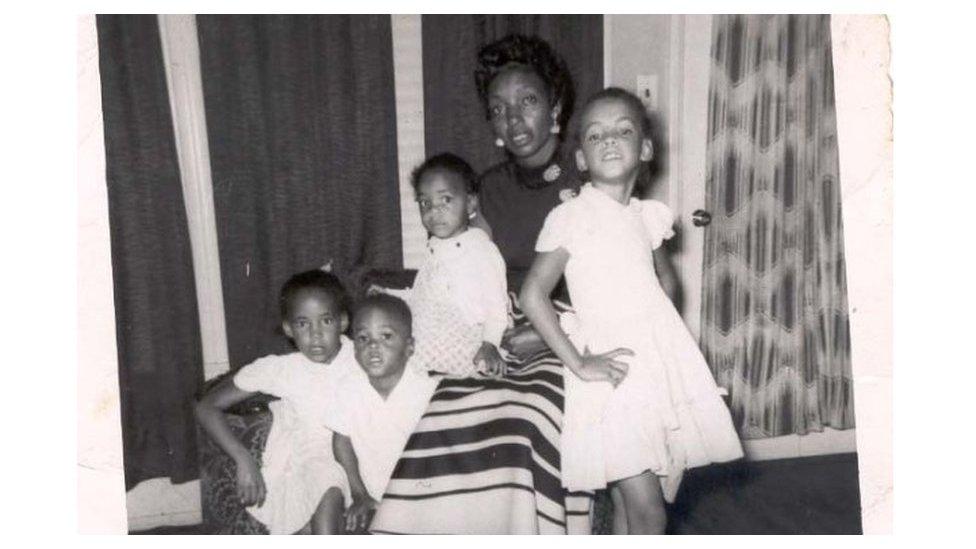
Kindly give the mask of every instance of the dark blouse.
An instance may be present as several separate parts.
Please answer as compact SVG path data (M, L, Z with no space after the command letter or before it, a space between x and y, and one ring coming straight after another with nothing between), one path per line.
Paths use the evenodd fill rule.
M577 192L581 184L579 175L567 147L562 147L552 162L538 168L523 168L508 160L495 165L484 172L480 178L479 197L481 211L492 230L494 242L498 247L506 263L509 291L518 291L534 259L536 239L549 212L561 202L560 193L567 189ZM544 173L554 164L559 166L559 177L550 182L545 180Z

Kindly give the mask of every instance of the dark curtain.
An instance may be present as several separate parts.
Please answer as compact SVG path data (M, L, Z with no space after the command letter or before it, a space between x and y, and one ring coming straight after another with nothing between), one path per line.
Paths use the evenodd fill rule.
M195 428L191 405L193 392L203 382L202 355L191 252L156 16L97 16L97 24L106 156L106 163L121 396L125 480L127 489L148 478L168 477L177 483L197 478Z
M715 214L705 233L701 343L720 384L729 389L732 412L744 439L854 427L853 389L834 96L830 18L824 15L716 15L713 26L707 155L706 208Z
M424 15L422 19L425 127L426 150L429 155L449 150L467 159L479 173L488 167L504 159L504 152L493 145L494 139L475 86L474 74L477 52L481 46L511 33L534 34L546 40L565 59L574 80L577 107L592 94L603 88L603 15Z
M230 361L234 369L266 354L283 352L291 348L279 330L278 296L279 288L291 274L333 261L336 271L352 286L369 267L390 269L402 267L391 33L389 16L197 16Z

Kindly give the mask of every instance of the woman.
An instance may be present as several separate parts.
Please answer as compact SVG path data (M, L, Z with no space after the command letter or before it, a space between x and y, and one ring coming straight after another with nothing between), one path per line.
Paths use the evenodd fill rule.
M559 435L562 419L562 366L526 321L513 300L515 327L507 331L502 345L519 363L501 380L467 379L442 381L397 466L371 527L374 532L417 533L589 533L588 494L565 494L559 475ZM485 111L496 137L495 145L507 149L507 160L487 170L481 177L479 196L482 214L477 221L491 233L506 262L510 295L516 295L533 259L535 239L548 212L581 185L569 152L563 147L561 137L573 107L573 85L564 62L540 38L511 35L481 48L474 77Z

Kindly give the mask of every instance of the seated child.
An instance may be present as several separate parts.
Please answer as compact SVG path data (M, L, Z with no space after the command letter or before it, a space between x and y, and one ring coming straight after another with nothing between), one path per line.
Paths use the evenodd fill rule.
M347 513L346 529L352 531L360 531L368 526L369 517L383 494L402 451L428 404L438 381L422 370L405 367L414 350L411 328L411 311L404 301L391 295L377 294L365 298L355 307L352 332L356 360L361 368L346 375L337 386L337 397L326 422L333 431L334 454L347 473L352 503Z
M503 375L505 363L499 354L498 347L508 323L508 295L504 261L497 247L483 230L468 225L477 207L476 174L463 159L449 153L432 156L414 170L411 179L423 224L430 234L425 262L419 269L412 289L405 295L413 314L416 343L415 364L420 368L457 377L466 377L478 371L490 375Z
M348 494L346 475L332 454L332 433L325 427L324 416L337 380L347 372L356 370L353 346L342 333L348 326L345 292L335 275L317 270L295 274L282 287L280 298L283 331L294 343L299 352L281 356L269 355L245 366L206 395L195 405L195 414L201 425L236 462L238 494L250 513L274 534L292 534L310 523L312 533L337 533L341 531L344 494ZM222 411L258 392L274 395L281 399L270 404L273 419L260 466L231 431Z

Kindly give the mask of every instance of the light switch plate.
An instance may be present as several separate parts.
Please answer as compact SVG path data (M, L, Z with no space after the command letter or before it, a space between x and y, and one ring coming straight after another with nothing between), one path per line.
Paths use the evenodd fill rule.
M648 111L656 111L658 108L658 76L653 74L643 74L637 76L637 94L643 104Z

